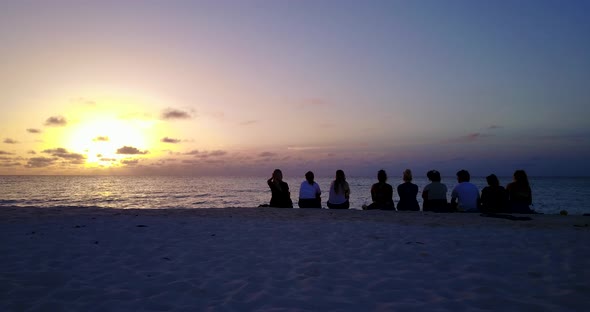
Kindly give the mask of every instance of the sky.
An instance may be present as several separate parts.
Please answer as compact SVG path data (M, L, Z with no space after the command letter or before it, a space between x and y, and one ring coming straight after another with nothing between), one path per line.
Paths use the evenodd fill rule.
M288 175L302 176L310 169L318 176L331 176L339 168L351 175L372 176L383 167L393 176L410 167L418 176L433 168L450 177L463 168L475 175L508 175L520 168L535 176L590 176L590 18L590 1L546 1L542 0L486 1L426 0L404 1L150 1L2 1L0 10L0 175L269 175L278 167Z

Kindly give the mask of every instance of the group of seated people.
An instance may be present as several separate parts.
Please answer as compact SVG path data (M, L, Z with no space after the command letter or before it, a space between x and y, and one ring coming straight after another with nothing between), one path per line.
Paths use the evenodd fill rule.
M458 183L452 191L450 204L447 200L447 186L441 182L441 174L434 169L426 173L430 183L424 187L421 195L423 200L423 211L442 212L474 212L497 213L535 213L530 208L532 201L532 193L526 172L522 170L515 170L513 177L513 181L504 188L500 184L496 175L492 174L487 177L488 186L482 190L481 195L477 187L470 182L470 173L464 169L456 173ZM394 192L393 187L387 183L387 173L383 170L379 170L377 174L378 182L372 185L371 190L372 204L363 206L363 210L396 210L393 198ZM419 211L420 207L417 198L419 190L418 186L412 183L412 171L406 168L402 177L404 182L396 187L400 199L397 205L397 211ZM350 205L349 201L350 189L343 170L336 170L335 179L331 182L327 206L331 209L349 209ZM285 208L293 208L288 184L284 182L281 170L276 169L267 182L271 190L271 196L270 207ZM320 187L314 180L314 173L310 171L305 174L305 180L301 184L298 204L300 208L322 208Z

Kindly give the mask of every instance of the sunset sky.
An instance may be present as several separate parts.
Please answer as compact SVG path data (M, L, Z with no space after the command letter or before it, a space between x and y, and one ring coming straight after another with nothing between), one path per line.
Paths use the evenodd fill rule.
M0 174L106 174L269 175L274 168L282 168L288 174L302 176L309 169L326 176L341 168L349 174L373 176L382 167L396 174L409 167L420 174L434 168L449 176L464 168L476 175L509 175L516 169L525 169L531 175L590 175L590 1L456 1L452 0L370 1L15 1L0 1Z

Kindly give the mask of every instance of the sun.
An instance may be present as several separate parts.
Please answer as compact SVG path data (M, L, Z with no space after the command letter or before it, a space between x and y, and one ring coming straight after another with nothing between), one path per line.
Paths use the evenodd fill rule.
M141 151L149 150L150 146L150 123L138 121L119 119L115 117L105 116L101 117L95 117L90 120L80 121L77 126L72 127L71 131L65 143L66 149L87 155L86 165L89 167L96 166L113 166L119 163L121 159L129 158L130 155L117 154L117 150L125 146L134 147Z

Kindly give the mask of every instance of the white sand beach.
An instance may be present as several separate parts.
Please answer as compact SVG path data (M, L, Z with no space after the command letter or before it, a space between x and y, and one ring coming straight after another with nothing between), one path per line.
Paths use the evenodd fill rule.
M590 216L533 215L529 222L483 217L478 214L439 214L415 212L253 208L146 210L123 210L88 208L29 208L3 207L0 211L0 311L490 311L585 311L589 310L590 278Z

